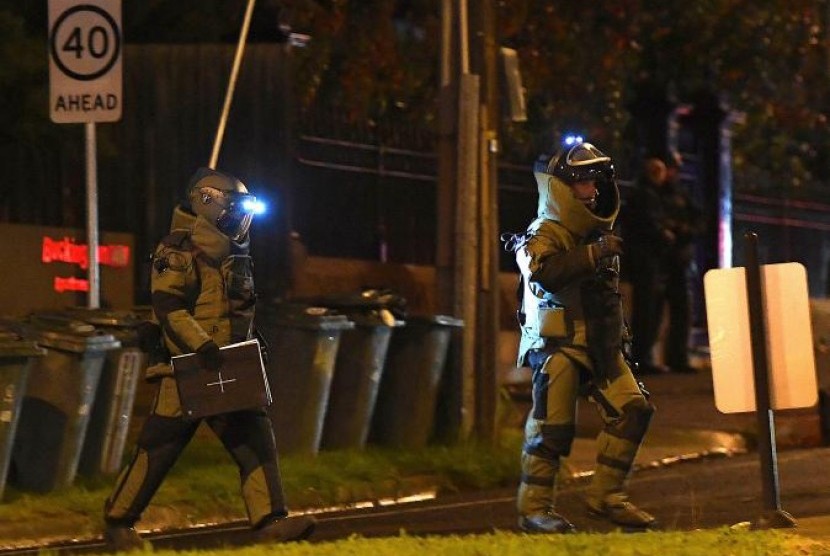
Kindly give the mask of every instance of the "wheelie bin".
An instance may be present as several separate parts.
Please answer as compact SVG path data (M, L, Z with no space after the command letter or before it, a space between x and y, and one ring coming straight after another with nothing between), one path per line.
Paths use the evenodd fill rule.
M139 347L139 327L143 321L134 312L81 308L75 308L68 311L69 315L79 320L93 325L98 330L110 334L119 341L121 347L107 352L91 411L91 415L78 466L78 473L84 476L117 474L120 470L128 433L130 426L137 385L146 368L148 357Z
M341 312L355 324L354 328L343 332L337 353L320 448L325 450L342 449L359 449L365 446L377 397L379 384L384 368L392 331L404 322L398 318L403 315L405 300L391 291L367 288L361 291L337 294L315 298L316 303Z
M407 319L404 326L393 331L384 372L381 381L370 433L369 441L375 444L412 449L420 448L426 445L433 431L439 385L446 360L452 331L464 325L460 319L442 315L414 316Z
M344 316L323 308L289 304L283 304L261 311L257 318L257 328L267 341L269 353L269 362L266 368L273 399L268 411L274 430L278 450L282 453L292 453L316 455L319 449L336 356L342 333L355 325Z
M120 343L112 335L96 330L93 325L71 318L64 314L43 314L31 316L26 331L38 344L47 350L46 355L37 359L30 371L19 420L19 425L13 449L9 482L22 490L42 493L68 486L74 481L106 352L120 347Z
M355 328L343 332L335 363L334 372L321 443L321 449L359 449L365 446L377 397L379 385L384 369L391 336L395 327L404 325L402 321L386 319L375 313L351 313L346 316L355 324Z
M30 367L34 358L44 356L47 352L34 342L23 338L14 323L6 321L0 321L0 482L0 500L4 493L19 416Z

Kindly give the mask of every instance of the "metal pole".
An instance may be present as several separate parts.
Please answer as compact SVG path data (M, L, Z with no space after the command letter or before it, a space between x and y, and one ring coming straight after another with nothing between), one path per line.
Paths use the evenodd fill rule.
M95 309L100 308L100 288L98 254L98 217L97 184L96 131L95 122L87 122L85 126L86 175L87 219L88 269L88 308Z
M747 261L745 273L749 314L750 334L758 432L758 451L760 463L762 490L762 512L757 522L753 524L753 528L762 529L791 527L795 526L795 521L789 514L781 509L780 499L775 436L774 415L771 407L769 369L767 354L767 337L766 333L762 275L757 253L757 234L748 231L745 236L746 257Z
M441 5L441 41L440 64L440 86L443 88L449 86L452 81L451 73L452 65L451 56L452 58L452 9L451 0L442 0Z
M467 0L458 0L459 51L460 59L460 73L464 75L468 74L470 64L469 57L468 14Z
M228 116L243 55L252 15L255 3L255 0L249 0L244 17L231 72L221 115L215 138L212 152L208 167L212 169L216 169L219 152L224 134Z

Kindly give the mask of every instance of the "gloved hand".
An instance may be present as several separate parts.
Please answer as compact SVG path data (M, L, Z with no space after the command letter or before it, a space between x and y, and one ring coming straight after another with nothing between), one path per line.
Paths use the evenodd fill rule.
M610 234L604 234L596 242L589 244L594 261L598 263L602 260L612 256L622 254L623 250L623 240L618 236Z
M161 346L161 329L159 325L150 321L142 321L136 328L138 344L139 349L145 353L152 354Z
M224 357L218 345L212 340L210 340L197 349L196 353L200 366L205 369L212 371L219 371L223 363Z

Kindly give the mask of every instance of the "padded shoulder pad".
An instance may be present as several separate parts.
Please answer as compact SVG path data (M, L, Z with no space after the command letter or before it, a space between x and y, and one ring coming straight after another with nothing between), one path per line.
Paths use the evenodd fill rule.
M162 246L169 247L176 247L181 249L185 249L189 247L190 239L190 231L186 230L175 230L163 238L160 242Z

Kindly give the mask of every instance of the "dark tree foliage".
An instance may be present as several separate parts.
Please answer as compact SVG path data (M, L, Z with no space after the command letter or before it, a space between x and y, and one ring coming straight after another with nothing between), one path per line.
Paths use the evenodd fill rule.
M527 94L529 122L503 125L505 157L522 162L547 149L563 132L580 132L618 154L632 151L630 106L645 84L680 102L689 102L699 91L715 92L738 118L734 128L734 167L736 184L745 189L803 191L830 178L827 124L830 97L827 20L829 0L608 0L600 3L571 0L495 0L498 16L498 43L518 49ZM284 41L286 25L313 38L306 48L296 49L296 86L300 109L354 126L377 126L384 122L432 130L436 115L435 97L440 43L440 0L258 0L250 40ZM6 105L0 113L2 132L18 137L48 134L47 117L41 109L46 84L44 47L46 2L0 0L0 93ZM123 3L126 41L131 42L235 42L245 0L144 0Z

